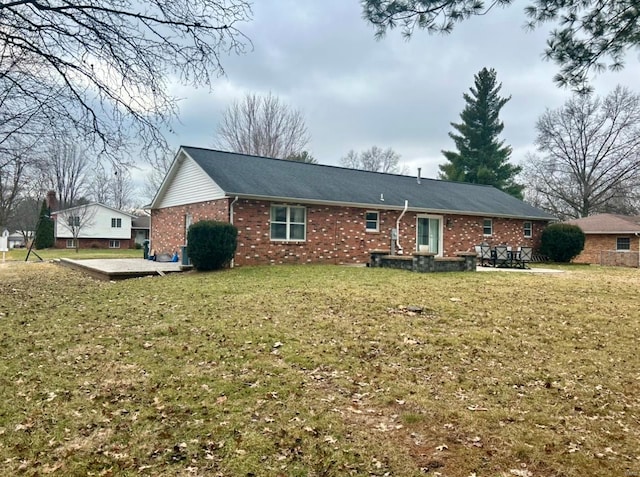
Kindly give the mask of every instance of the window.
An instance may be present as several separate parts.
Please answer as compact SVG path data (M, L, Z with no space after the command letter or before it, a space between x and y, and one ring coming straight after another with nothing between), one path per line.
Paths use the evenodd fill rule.
M80 217L78 216L69 216L67 221L69 226L72 227L76 227L80 226Z
M66 242L66 248L75 248L75 239L67 239Z
M523 227L524 233L524 237L527 238L531 238L532 236L532 222L524 222Z
M120 241L118 240L110 240L109 243L109 248L120 248Z
M122 226L122 219L120 218L111 218L111 227L114 228L121 228Z
M366 227L366 232L379 232L379 212L375 211L367 211L365 215Z
M272 206L271 211L270 232L271 240L302 241L306 239L306 207L282 206Z
M492 234L493 229L492 224L492 219L484 219L483 222L483 235L486 236L491 236Z
M629 251L630 249L630 238L628 237L618 237L616 247L617 251Z

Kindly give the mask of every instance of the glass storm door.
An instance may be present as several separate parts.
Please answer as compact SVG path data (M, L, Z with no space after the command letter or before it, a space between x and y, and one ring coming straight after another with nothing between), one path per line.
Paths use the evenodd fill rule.
M417 251L426 251L440 255L441 253L440 246L441 224L441 218L423 217L418 217L417 238Z

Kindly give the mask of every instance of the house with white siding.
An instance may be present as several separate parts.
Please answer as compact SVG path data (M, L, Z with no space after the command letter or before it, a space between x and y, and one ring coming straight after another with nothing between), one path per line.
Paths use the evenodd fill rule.
M51 214L55 222L55 248L76 248L76 240L79 248L129 248L133 246L132 235L132 221L137 216L99 203L88 204L56 211Z

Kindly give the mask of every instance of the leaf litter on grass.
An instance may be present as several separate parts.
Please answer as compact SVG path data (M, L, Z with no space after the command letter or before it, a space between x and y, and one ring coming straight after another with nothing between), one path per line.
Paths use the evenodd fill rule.
M640 366L637 351L640 333L634 297L640 283L636 271L593 267L551 276L467 274L418 275L397 271L315 266L236 269L220 273L195 273L106 284L50 264L32 264L21 269L0 269L0 326L4 409L0 419L0 469L4 474L117 475L398 475L486 476L528 474L535 476L629 475L639 471Z

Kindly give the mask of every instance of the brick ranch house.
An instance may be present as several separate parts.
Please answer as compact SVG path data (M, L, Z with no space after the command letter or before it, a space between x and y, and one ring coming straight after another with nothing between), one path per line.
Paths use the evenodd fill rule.
M575 263L596 264L610 266L640 267L640 217L628 216L613 214L598 214L592 216L566 221L565 223L579 226L585 234L585 245L583 251L572 261Z
M437 256L450 257L461 251L471 251L480 243L538 247L542 230L553 217L491 186L459 183L296 162L183 146L179 150L151 205L151 249L158 253L178 251L185 242L186 231L191 224L204 219L230 222L238 228L238 246L234 260L236 265L300 263L367 263L372 250L391 249L392 231L398 225L399 232L394 244L397 251L410 254L417 250L434 252Z

